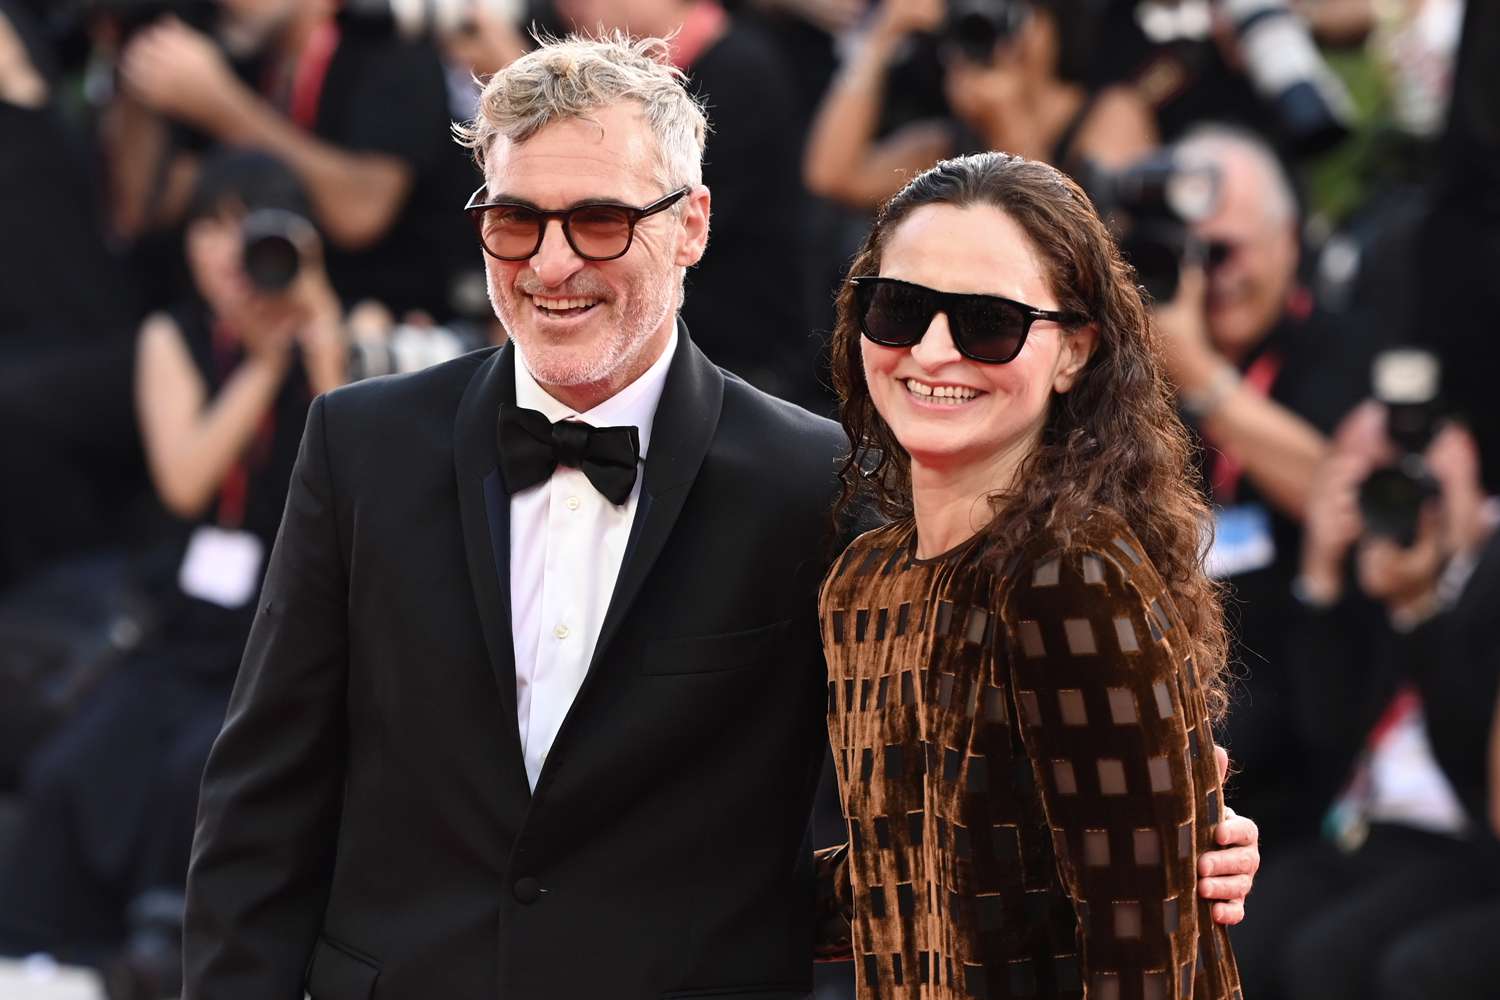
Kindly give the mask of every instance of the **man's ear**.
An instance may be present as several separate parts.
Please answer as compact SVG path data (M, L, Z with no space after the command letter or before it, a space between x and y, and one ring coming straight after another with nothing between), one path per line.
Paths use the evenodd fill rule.
M693 188L683 199L684 208L681 217L682 237L679 241L674 263L679 266L690 267L697 264L705 253L709 235L711 196L708 188L700 184Z
M1065 331L1060 339L1060 363L1054 379L1054 392L1065 393L1071 389L1096 348L1098 339L1098 324L1091 323L1084 326L1073 328Z

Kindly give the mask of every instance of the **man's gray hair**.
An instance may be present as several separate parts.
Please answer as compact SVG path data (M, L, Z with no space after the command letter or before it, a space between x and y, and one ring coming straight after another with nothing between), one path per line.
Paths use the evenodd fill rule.
M539 38L540 46L495 74L483 89L474 120L453 125L459 143L473 150L481 169L496 138L502 136L517 144L526 141L551 122L589 116L593 112L627 101L637 102L656 141L658 180L667 188L699 185L702 180L702 157L708 125L702 105L685 88L685 75L670 63L668 42L659 38L634 39L617 32L597 37Z
M1274 224L1288 223L1295 226L1299 215L1299 202L1292 182L1283 164L1272 148L1256 134L1240 127L1218 123L1211 123L1192 128L1173 145L1174 152L1189 162L1216 162L1230 156L1242 157L1253 165L1262 177L1264 205L1267 220Z

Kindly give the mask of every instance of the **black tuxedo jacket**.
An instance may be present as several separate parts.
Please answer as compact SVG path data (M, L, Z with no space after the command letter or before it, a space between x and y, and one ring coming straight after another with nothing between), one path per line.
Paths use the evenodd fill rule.
M683 333L660 403L637 516L594 659L532 795L518 742L509 600L509 498L497 468L496 411L514 396L513 349L486 350L413 375L356 383L314 402L229 713L206 770L187 894L184 998L189 1000L334 1000L703 997L773 1000L803 996L810 988L815 893L806 830L824 742L825 675L816 623L816 590L829 562L829 514L844 437L835 424L762 394L712 365Z

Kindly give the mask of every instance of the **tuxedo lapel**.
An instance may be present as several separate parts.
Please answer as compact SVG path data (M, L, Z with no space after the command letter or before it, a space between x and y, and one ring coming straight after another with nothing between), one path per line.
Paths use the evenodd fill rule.
M490 662L505 710L500 724L521 763L521 755L516 706L516 683L510 600L509 545L509 499L498 465L496 425L501 404L514 401L514 349L508 346L494 353L474 374L460 402L455 422L455 470L467 565ZM524 767L516 769L525 788Z
M670 535L715 434L722 405L723 375L689 339L685 325L679 321L679 346L671 364L654 422L637 512L621 566L586 679L579 696L580 701Z

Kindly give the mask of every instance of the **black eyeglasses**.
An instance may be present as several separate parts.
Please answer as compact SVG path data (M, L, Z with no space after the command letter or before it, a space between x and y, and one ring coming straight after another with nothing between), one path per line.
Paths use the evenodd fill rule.
M912 347L921 341L937 312L945 313L955 346L965 358L988 364L1008 363L1020 353L1034 320L1051 320L1068 327L1087 321L1081 314L1045 310L995 295L944 292L893 278L868 276L850 278L855 297L857 318L862 334L876 344L889 347Z
M579 257L592 261L607 261L621 257L630 250L636 225L640 220L667 210L691 190L683 187L646 206L639 208L606 202L581 204L565 210L547 211L523 204L508 202L483 203L478 200L487 192L487 186L481 186L470 198L464 209L474 223L484 250L500 260L517 261L529 259L539 251L548 222L560 220L567 243Z

